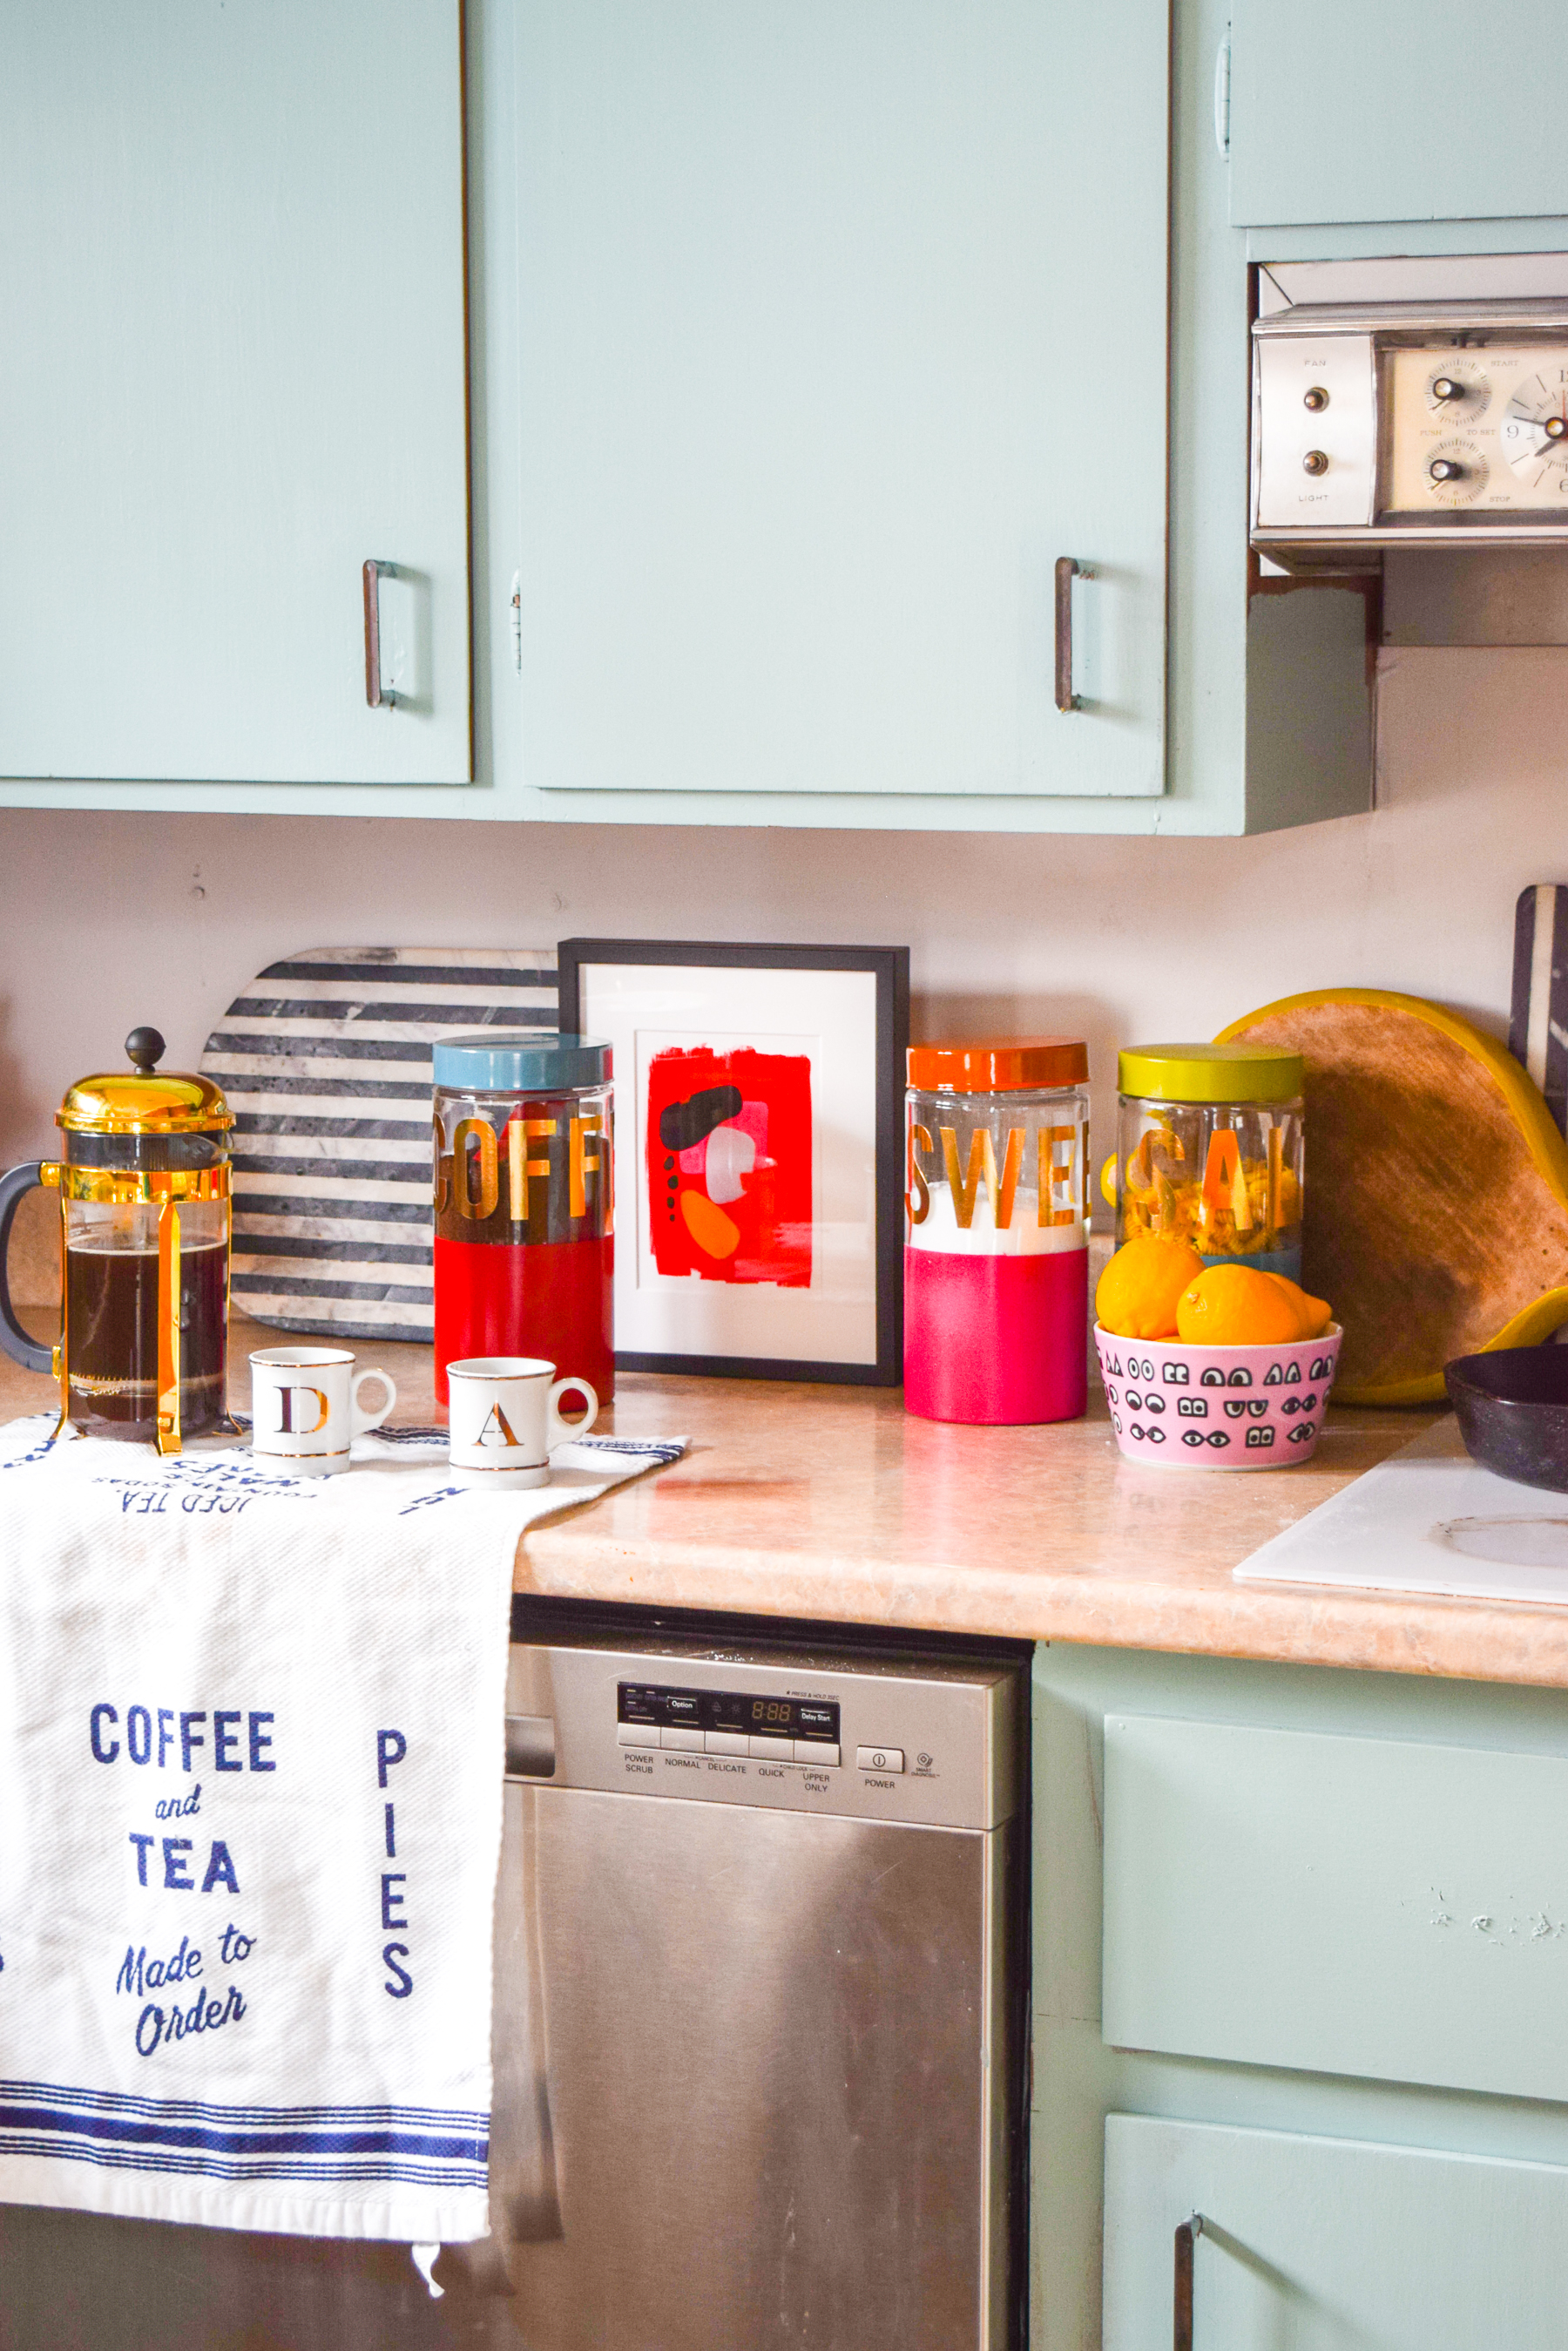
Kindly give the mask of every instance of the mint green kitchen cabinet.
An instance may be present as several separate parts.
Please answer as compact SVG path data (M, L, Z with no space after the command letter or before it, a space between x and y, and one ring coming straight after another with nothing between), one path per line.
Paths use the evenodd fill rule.
M1119 2351L1171 2339L1175 2228L1196 2210L1194 2351L1472 2351L1475 2345L1568 2342L1568 2035L1563 2024L1568 1889L1568 1693L1377 1674L1054 1646L1037 1651L1035 1668L1032 2262L1033 2351Z
M538 814L572 820L1197 833L1255 831L1368 807L1372 768L1367 600L1356 584L1256 592L1247 563L1247 268L1212 131L1212 63L1224 0L1137 0L1116 11L1008 0L975 13L943 0L788 6L784 0L683 0L659 9L545 0L529 12L519 53L522 765ZM1056 707L1053 585L1058 561L1072 558L1073 709Z
M72 0L0 13L0 469L6 524L0 538L0 772L12 778L140 782L455 783L472 774L461 5L450 0ZM379 595L380 708L368 704L365 561L391 566ZM199 805L232 804L209 788Z
M1231 172L1213 138L1213 64L1231 0L1134 0L1114 12L1054 0L467 0L465 283L456 0L155 1L134 13L88 1L13 12L0 33L0 272L9 322L0 358L0 467L9 525L0 553L0 803L614 822L1232 835L1366 810L1372 778L1371 604L1358 583L1260 581L1247 559L1249 239L1229 218ZM390 706L366 706L360 575L368 557L396 567L381 590ZM1057 707L1056 566L1066 560L1071 642L1070 709Z
M1104 2033L1116 2045L1568 2101L1568 1758L1374 1737L1117 1713L1105 1719Z
M945 0L539 0L527 11L520 67L524 466L523 712L526 773L549 793L848 796L901 802L905 823L937 799L986 808L1038 798L1147 799L1163 790L1167 365L1168 0L1132 0L1110 14L1040 0L995 0L979 11ZM1083 566L1072 589L1073 711L1054 698L1055 564L1064 557Z
M1174 2231L1196 2211L1205 2223L1194 2244L1192 2351L1404 2351L1560 2345L1568 2339L1568 2168L1389 2146L1113 2115L1106 2123L1104 2351L1147 2351L1173 2338Z
M1246 225L1485 219L1559 214L1565 205L1562 130L1568 90L1561 9L1551 0L1503 0L1482 16L1455 5L1419 5L1417 0L1319 0L1309 9L1284 0L1231 0L1230 79L1231 217Z

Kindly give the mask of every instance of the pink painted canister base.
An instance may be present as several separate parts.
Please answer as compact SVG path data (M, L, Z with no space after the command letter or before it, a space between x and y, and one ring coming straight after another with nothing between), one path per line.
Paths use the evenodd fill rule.
M1124 1457L1147 1464L1210 1469L1249 1470L1293 1467L1312 1458L1317 1443L1340 1350L1342 1328L1334 1322L1316 1339L1275 1345L1218 1347L1121 1338L1096 1324L1095 1339L1116 1441Z
M905 1248L905 1405L911 1413L931 1420L983 1425L1030 1425L1079 1417L1086 1409L1087 1249L1077 1246L1033 1253L961 1254L948 1249Z

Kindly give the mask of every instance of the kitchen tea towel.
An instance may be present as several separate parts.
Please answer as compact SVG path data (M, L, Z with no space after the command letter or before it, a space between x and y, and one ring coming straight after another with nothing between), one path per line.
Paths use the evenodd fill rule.
M504 1693L514 1556L524 1526L681 1450L588 1440L560 1450L548 1488L506 1495L459 1490L419 1447L366 1446L351 1477L297 1480L259 1471L245 1450L191 1451L167 1461L126 1445L69 1437L49 1446L52 1415L0 1428L0 2199L250 2230L423 2241L474 2240L487 2231L492 1923L502 1820Z

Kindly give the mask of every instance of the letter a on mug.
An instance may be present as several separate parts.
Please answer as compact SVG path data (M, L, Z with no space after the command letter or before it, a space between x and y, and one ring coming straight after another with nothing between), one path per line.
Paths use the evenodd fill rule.
M448 1363L451 1400L451 1462L454 1483L491 1489L539 1487L549 1481L551 1450L585 1434L597 1415L597 1397L587 1381L572 1377L556 1379L556 1364L543 1359L521 1357L475 1357ZM561 1419L560 1396L575 1390L587 1406L584 1418L573 1427Z

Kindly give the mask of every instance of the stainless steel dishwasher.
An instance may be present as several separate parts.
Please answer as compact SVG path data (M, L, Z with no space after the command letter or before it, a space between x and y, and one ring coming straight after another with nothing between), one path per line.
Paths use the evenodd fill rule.
M1012 2322L1019 2059L1020 1667L683 1640L636 1644L607 1632L524 1642L514 1647L506 1844L497 1937L497 2126L492 2151L492 2209L521 2335L536 2351L1005 2351Z
M647 1617L560 1605L528 1609L512 1656L504 1837L497 1903L491 2239L440 2253L432 2299L404 2247L275 2237L0 2206L0 2346L20 2351L1013 2351L1022 2344L1026 1652L926 1653L778 1639L732 1620L650 1635Z

